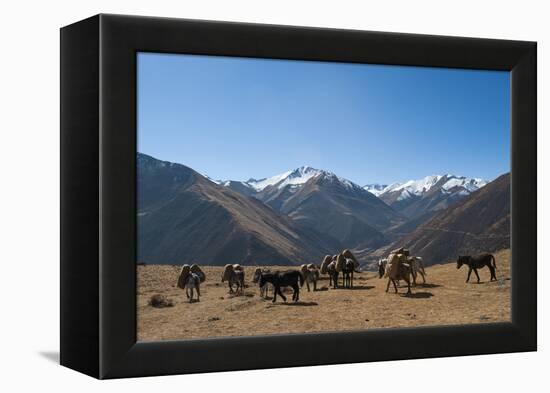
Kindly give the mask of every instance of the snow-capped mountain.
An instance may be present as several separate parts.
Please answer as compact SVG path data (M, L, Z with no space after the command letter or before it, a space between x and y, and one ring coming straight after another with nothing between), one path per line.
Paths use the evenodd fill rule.
M346 179L341 178L330 172L313 168L309 166L303 166L271 177L258 180L254 179L250 179L243 183L245 183L259 192L270 186L274 186L278 189L281 189L287 186L291 186L293 188L303 185L312 178L320 176L334 177L344 184L349 187L356 187L358 186Z
M346 247L351 248L358 244L367 240L374 245L383 242L384 237L380 231L404 221L403 217L375 196L365 190L360 186L331 172L313 168L309 166L302 166L271 177L260 179L250 179L244 182L221 182L221 184L241 193L256 198L274 210L292 219L301 225L329 235L341 242Z
M338 176L331 172L323 170L316 169L309 166L301 166L301 167L278 174L267 178L257 179L252 178L246 181L236 181L232 180L220 181L215 182L247 195L251 196L268 193L272 194L282 190L288 193L293 193L310 180L314 178L324 177L328 179L331 178L338 181L345 187L352 189L361 188L360 186L344 178ZM259 199L263 199L261 196Z
M389 185L373 184L368 184L363 187L366 191L367 191L375 195L375 196L379 196L384 190Z
M418 180L411 180L401 183L394 183L389 185L379 192L378 197L398 211L411 218L418 217L427 213L436 211L447 207L450 203L470 194L489 183L482 179L444 174L446 175L431 175Z
M460 191L464 196L486 185L487 181L477 178L469 178L447 174L445 175L436 175L428 176L418 180L412 180L402 183L394 183L387 186L383 189L379 191L378 196L393 194L396 200L404 200L416 196L421 196L427 193L435 187L439 188L444 193L451 193L456 191L456 188L460 188Z

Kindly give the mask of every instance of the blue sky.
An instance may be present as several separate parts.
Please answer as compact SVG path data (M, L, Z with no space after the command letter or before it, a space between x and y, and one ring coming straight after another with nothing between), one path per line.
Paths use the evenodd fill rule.
M369 183L388 183L420 178L428 175L449 173L491 180L510 169L509 72L415 67L182 55L139 53L138 58L138 151L169 161L181 163L215 179L244 180L271 176L304 165L331 171L362 185Z

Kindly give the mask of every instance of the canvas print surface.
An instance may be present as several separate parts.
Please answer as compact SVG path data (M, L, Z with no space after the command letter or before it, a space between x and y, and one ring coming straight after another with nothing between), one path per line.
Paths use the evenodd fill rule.
M340 331L503 322L511 319L510 224L510 85L508 72L209 56L138 53L137 236L137 336L142 341Z

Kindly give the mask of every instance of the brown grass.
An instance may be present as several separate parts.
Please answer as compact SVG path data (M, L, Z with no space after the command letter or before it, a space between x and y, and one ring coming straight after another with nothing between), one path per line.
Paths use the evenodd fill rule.
M467 267L457 270L455 262L427 267L427 284L412 289L413 296L405 296L406 287L399 288L399 294L395 294L392 286L389 293L385 293L387 279L381 279L373 272L355 274L354 289L328 289L328 279L322 279L317 287L325 290L308 293L305 284L300 293L300 303L292 304L289 292L286 305L279 297L276 303L260 298L258 287L251 282L254 267L245 267L247 289L242 297L228 294L227 283L221 284L222 267L204 267L207 279L201 286L201 301L189 304L183 290L175 287L180 267L169 265L154 265L138 266L138 283L137 334L140 341L170 340L215 337L353 330L380 328L486 323L510 321L511 315L510 290L510 249L495 253L497 266L497 282L489 282L489 272L487 268L480 270L481 284L477 284L473 273L469 284L465 283ZM159 294L173 301L173 308L154 308L149 303L151 295Z

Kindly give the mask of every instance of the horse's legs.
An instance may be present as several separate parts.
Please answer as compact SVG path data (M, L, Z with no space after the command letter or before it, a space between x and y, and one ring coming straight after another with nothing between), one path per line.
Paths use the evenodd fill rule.
M190 288L190 293L189 302L192 303L193 297L193 288Z
M425 284L426 283L425 276L423 272L419 273L421 274L423 280L423 284Z
M394 285L395 293L399 293L398 292L397 286L395 280L392 279L392 281Z
M387 293L389 290L389 288L391 280L392 279L388 278L387 287L385 292Z
M476 268L473 268L474 272L477 277L477 283L481 282L480 281L480 278Z
M351 275L351 281L350 285L351 283L351 288L353 288L353 281L354 277L354 273L352 270Z
M189 288L186 287L186 297L189 298Z
M228 280L229 292L229 293L233 293L233 290L232 285L230 280Z
M294 292L293 295L293 300L296 302L298 302L299 298L299 288L298 284L294 284L293 287Z
M276 301L276 299L278 291L278 287L274 285L273 296L272 302L275 303Z
M407 282L408 289L407 294L411 294L411 287L410 278L407 277L406 279L405 277L405 281Z
M489 265L488 267L489 267L491 275L491 281L497 281L495 268L493 266Z
M472 268L470 266L468 273L466 283L468 283L472 272Z
M306 278L306 284L308 292L310 292L310 287L309 282Z
M278 288L277 286L277 290L278 294L282 297L284 302L286 302L287 301L286 296L285 297L281 291L280 285Z
M200 301L200 286L198 286L196 287L197 293L197 301Z

